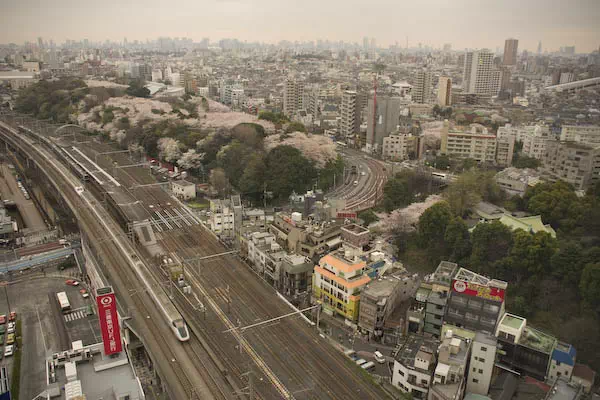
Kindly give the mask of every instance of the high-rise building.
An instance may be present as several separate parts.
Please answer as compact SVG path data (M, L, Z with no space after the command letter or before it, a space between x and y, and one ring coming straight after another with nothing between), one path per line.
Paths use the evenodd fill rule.
M500 88L501 78L501 71L493 67L494 54L488 50L485 49L466 53L465 55L463 79L463 91L467 93L473 93L488 96L494 96L498 94Z
M600 180L600 146L573 142L562 142L551 140L546 141L546 151L543 157L542 178L552 182L562 180L572 185L577 190L586 190Z
M377 98L376 108L374 107L373 98L368 99L367 133L366 144L367 151L374 152L379 152L382 146L384 137L388 136L391 132L395 131L400 121L401 107L403 99L399 97L385 97L381 96Z
M542 43L540 40L538 45L537 52L538 55L542 53Z
M437 104L442 107L447 107L451 105L452 93L452 78L445 76L440 76L438 84L438 91Z
M412 90L412 99L414 103L419 103L421 104L428 103L430 96L431 88L432 74L430 70L424 69L418 71L416 76L415 83Z
M283 98L283 111L285 115L289 117L302 108L303 104L304 86L304 82L296 80L297 79L288 78L285 83Z
M471 369L468 374L467 387L467 392L487 396L491 381L498 344L495 336L491 335L487 335L481 332L476 332L475 336L472 341L472 347L470 363Z
M505 44L504 51L503 64L508 66L511 65L516 65L517 61L518 41L517 39L510 38L505 40Z
M343 137L348 137L353 136L357 129L357 115L356 111L357 107L357 92L348 90L343 92L342 96L341 109L341 125L340 132Z

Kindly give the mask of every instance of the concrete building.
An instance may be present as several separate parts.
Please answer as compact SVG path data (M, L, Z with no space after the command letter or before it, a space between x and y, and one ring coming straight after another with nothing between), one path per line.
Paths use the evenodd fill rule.
M248 260L253 264L254 268L257 272L265 277L265 280L274 286L279 282L280 267L282 260L287 254L276 241L275 235L265 232L255 232L250 235L248 242Z
M421 336L411 335L407 337L400 350L395 357L392 375L392 384L397 388L404 393L409 394L415 399L428 399L429 388L433 379L433 374L436 363L436 353L439 343L437 340Z
M497 143L496 136L489 134L487 129L479 124L472 124L469 131L461 131L450 128L448 122L445 120L441 136L441 153L461 158L470 158L483 163L496 163L496 153Z
M452 288L445 315L443 320L454 325L475 331L479 331L490 334L494 333L498 322L504 314L505 306L505 293L509 284L503 281L487 278L461 267L452 279Z
M375 109L372 98L368 100L366 150L370 152L376 153L380 152L383 144L383 138L396 130L399 123L403 101L401 97L387 97L381 96L377 98L377 104Z
M312 261L306 257L298 255L292 255L286 254L281 261L279 277L277 288L280 292L294 303L302 307L309 305L309 299L312 292L312 276L314 265Z
M35 74L30 72L14 71L0 71L0 83L9 85L12 90L18 90L29 86L37 81Z
M504 167L508 167L512 164L514 152L515 140L513 137L506 137L502 138L497 138L496 145L496 165Z
M422 308L423 332L435 337L439 337L444 321L444 317L447 305L449 293L451 289L453 277L458 269L458 264L446 261L441 261L435 272L425 277L416 295L422 298L416 300L422 303L421 310ZM418 317L414 314L412 318Z
M513 66L517 64L518 43L517 39L510 38L505 40L504 54L503 59L503 65L508 66Z
M396 161L400 161L417 158L420 153L419 149L422 142L419 136L415 136L410 133L393 133L383 139L382 150L382 158Z
M574 186L575 190L586 190L600 180L600 145L592 146L574 142L568 142L548 141L546 144L546 152L542 160L544 165L541 167L542 179L552 181L562 180Z
M561 141L574 142L593 145L600 145L600 126L594 125L563 125L561 129L561 133L560 138Z
M209 226L212 232L220 236L233 238L235 234L235 215L234 210L230 203L229 199L222 200L218 199L210 200L210 207Z
M496 183L503 189L509 193L523 195L528 188L532 187L541 182L539 177L540 173L533 169L525 168L527 169L521 169L510 167L498 172L495 177Z
M412 275L403 270L379 278L368 284L361 294L358 325L362 332L366 332L372 338L379 338L383 336L385 323L388 318L399 305L411 299L414 295L420 282L417 276Z
M497 134L498 138L514 137L515 141L519 141L523 143L522 153L530 157L541 159L545 153L546 147L546 142L551 138L550 129L547 125L533 125L516 127L506 123L506 125L498 128Z
M188 200L196 198L196 186L194 183L184 180L175 180L170 182L171 190L174 195L179 198L184 200Z
M557 343L557 339L551 336L531 327L528 327L526 319L512 314L506 313L502 318L496 329L495 335L498 339L498 347L503 351L498 353L498 358L497 363L506 369L507 368L532 377L541 381L545 381L548 375L548 371L553 351Z
M551 383L558 379L565 379L568 381L571 379L576 362L576 350L572 345L558 341L552 353L548 375L547 382Z
M470 339L462 337L448 329L442 337L440 346L438 348L438 361L434 372L433 381L429 391L428 400L449 400L462 399L464 395L466 386L467 367L469 363L472 343Z
M357 92L348 90L343 92L341 104L341 117L340 132L343 137L352 137L358 130L360 121L357 117Z
M586 365L580 364L575 364L572 374L571 381L576 384L581 385L583 388L584 393L588 394L590 393L595 381L596 372Z
M366 274L367 266L366 262L355 256L352 256L343 251L339 251L329 254L321 258L318 265L314 267L312 288L314 299L322 304L324 311L333 314L337 314L349 321L356 323L358 321L360 302L360 294L368 283L371 282L371 278Z
M561 72L558 84L565 84L573 82L575 80L575 76L573 72Z
M449 107L452 103L452 78L445 76L440 76L438 83L438 87L437 104L441 107Z
M98 399L103 398L140 400L145 398L139 379L135 374L134 370L125 352L118 353L114 356L108 357L104 355L102 343L84 346L80 340L72 343L71 349L52 355L47 361L48 366L46 380L48 385L44 393L35 398L55 398L68 400L81 399Z
M429 103L431 91L432 79L432 73L428 69L424 68L417 72L415 79L415 83L412 90L412 100L414 103L418 103L422 104Z
M472 349L466 391L469 393L487 396L491 383L498 346L497 338L492 335L485 334L481 332L476 332L472 342Z
M473 93L479 95L492 96L496 96L500 89L502 72L494 67L494 54L488 50L478 50L480 51L467 52L465 56L463 79L463 91L467 93Z
M296 80L297 79L288 78L285 82L283 97L283 112L286 116L290 117L303 108L304 86L304 82Z

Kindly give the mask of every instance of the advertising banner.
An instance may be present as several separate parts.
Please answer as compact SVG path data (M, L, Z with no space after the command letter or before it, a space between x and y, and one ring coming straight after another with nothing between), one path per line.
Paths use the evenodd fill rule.
M105 354L109 355L123 351L122 350L122 345L116 305L116 301L114 293L109 293L96 296L99 319L100 323Z
M470 296L479 297L485 299L501 302L504 300L505 293L504 289L493 287L484 286L460 280L453 280L452 289L454 292L466 294Z

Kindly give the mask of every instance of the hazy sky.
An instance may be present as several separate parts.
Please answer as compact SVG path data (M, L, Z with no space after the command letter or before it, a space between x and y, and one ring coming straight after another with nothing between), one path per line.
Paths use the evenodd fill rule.
M39 36L61 42L67 39L113 40L121 42L125 36L129 41L151 39L161 36L189 37L197 41L206 36L213 41L227 37L250 41L309 40L324 39L362 42L363 36L375 37L379 46L386 46L397 41L404 47L408 35L409 47L421 43L439 47L445 43L452 43L454 49L487 47L493 50L498 46L502 47L506 38L514 37L520 40L519 49L536 50L540 39L544 48L551 51L565 45L575 45L577 52L587 52L600 47L600 0L250 0L54 0L50 1L28 0L0 0L0 43L34 41Z

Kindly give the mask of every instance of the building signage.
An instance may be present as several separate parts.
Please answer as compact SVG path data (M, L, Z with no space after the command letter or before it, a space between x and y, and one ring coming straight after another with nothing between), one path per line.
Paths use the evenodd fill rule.
M337 218L352 219L356 219L357 217L357 213L353 212L337 212Z
M484 286L473 283L467 282L460 280L453 280L452 286L452 290L455 292L464 294L489 300L500 302L504 301L504 297L505 293L504 289L493 287Z
M105 294L98 294L96 298L103 342L105 354L109 355L120 352L122 351L122 347L119 324L116 306L116 301L114 293L112 292Z

